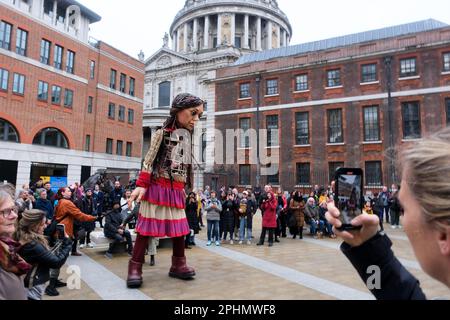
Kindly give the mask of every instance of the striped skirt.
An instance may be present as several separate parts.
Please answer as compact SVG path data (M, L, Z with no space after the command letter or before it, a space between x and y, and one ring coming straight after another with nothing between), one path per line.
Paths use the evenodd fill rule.
M151 183L141 201L140 210L136 230L140 235L161 238L167 237L172 238L176 238L184 236L190 233L190 229L185 212L185 198L184 183L174 181L172 185L169 179L161 178L153 178Z

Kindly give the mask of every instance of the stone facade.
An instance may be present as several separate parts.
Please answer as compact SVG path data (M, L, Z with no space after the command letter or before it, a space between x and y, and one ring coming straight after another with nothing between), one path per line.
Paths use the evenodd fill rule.
M392 157L391 150L397 151L413 141L450 124L450 26L441 29L366 43L361 43L318 52L312 52L223 68L217 71L215 127L223 132L227 129L238 129L242 118L250 119L251 128L256 129L256 105L260 105L260 128L266 128L267 117L271 115L277 116L279 132L279 157L280 169L275 185L287 190L299 189L305 192L310 190L315 184L327 186L330 182L331 171L334 165L363 168L366 173L367 190L377 191L381 186L399 182L399 171ZM256 165L250 165L249 180L240 176L240 165L249 165L249 153L257 147L252 145L246 151L242 162L232 165L215 165L214 173L207 176L205 183L214 186L243 184L254 186L257 173ZM330 117L335 112L330 110L340 110L342 141L330 141ZM332 70L340 70L341 86L329 87L327 73ZM303 113L307 140L300 143L297 137L300 124L296 119L298 113ZM374 78L369 82L362 78L362 68L368 65L375 65ZM368 107L373 108L375 135L369 139ZM277 94L268 95L266 85L269 80L277 80ZM240 99L240 84L250 84L250 97ZM297 77L307 75L307 87L300 90L295 86ZM414 60L413 75L402 75L401 71L409 65L404 62ZM388 74L392 74L391 103L389 103ZM309 170L302 175L298 169L298 164L305 164ZM260 102L257 101L257 79L260 79ZM261 185L268 183L268 177L261 177ZM227 143L214 145L224 150ZM379 171L373 172L373 165L380 165ZM261 140L261 148L266 148L266 142ZM418 135L409 136L412 129Z
M231 65L242 55L270 48L275 48L288 45L292 34L292 29L286 15L279 9L276 1L266 0L227 0L207 0L197 1L187 0L183 9L176 16L170 28L171 48L169 48L168 35L163 38L163 47L145 61L146 67L144 101L144 145L143 154L147 151L152 132L162 125L169 113L171 99L183 91L197 95L207 101L207 110L201 124L201 128L194 141L194 156L197 161L194 166L194 188L202 188L204 184L203 179L204 173L213 170L213 164L214 118L216 96L215 85L211 83L216 77L216 70ZM170 99L163 99L159 96L164 92ZM204 146L206 150L206 156L202 157ZM274 33L276 37L269 37Z
M144 64L101 41L89 42L87 36L79 29L79 37L72 27L63 29L47 20L52 17L47 14L42 6L43 1L11 1L1 0L0 5L0 20L11 25L11 44L9 49L4 47L0 48L0 69L8 71L9 76L0 90L0 121L2 122L0 138L0 175L19 185L29 182L35 164L44 164L49 167L63 167L68 183L81 182L83 173L84 178L100 169L110 168L134 175L141 167L142 135L142 117L144 82ZM47 128L54 128L64 135L67 141L67 148L58 148L34 143L39 132ZM27 32L27 37L25 54L18 54L16 50L16 38L19 29ZM98 21L100 17L80 5L78 8L81 21L88 23ZM14 74L23 75L24 83L23 93L14 91ZM4 133L5 123L9 129L13 128L18 138L17 141L10 141ZM63 48L60 68L55 67L56 44ZM43 59L41 47L44 39L49 42L48 59ZM53 86L61 88L60 101L52 100L52 90ZM69 50L75 55L72 71L67 68L68 54ZM116 88L111 87L111 69L116 71ZM39 95L40 82L48 84L46 94ZM107 139L112 140L111 153L106 153ZM114 115L108 116L110 102L115 105ZM72 103L66 106L67 94L72 91ZM6 163L16 167L13 172L7 172ZM121 75L125 81L123 89L120 84ZM64 1L74 6L77 1ZM123 182L127 183L127 176L123 174ZM134 91L130 86L134 78ZM91 73L91 63L96 64ZM127 143L131 148L127 153Z

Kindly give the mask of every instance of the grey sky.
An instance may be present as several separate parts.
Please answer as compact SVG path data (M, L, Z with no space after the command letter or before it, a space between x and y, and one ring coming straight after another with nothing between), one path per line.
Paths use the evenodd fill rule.
M340 1L334 0L278 0L279 6L288 16L293 28L293 36L291 44L303 43L400 24L431 18L450 24L450 0L444 0L344 0ZM142 48L147 58L162 47L164 33L168 31L175 15L184 6L185 0L126 0L77 0L103 17L101 21L91 25L91 36L104 41L135 57Z

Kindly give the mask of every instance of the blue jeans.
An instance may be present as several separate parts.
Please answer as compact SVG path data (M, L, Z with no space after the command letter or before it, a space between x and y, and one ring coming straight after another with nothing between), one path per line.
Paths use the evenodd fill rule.
M319 225L315 220L311 220L310 225L310 233L314 235L317 233L317 228L319 228L319 231L323 232L322 231L324 227L324 221L320 220L319 221Z
M219 241L220 240L219 235L219 225L220 221L214 221L208 220L207 223L207 233L208 241L212 241L212 238L216 239L215 240L215 241Z
M321 220L320 223L322 223L325 228L326 231L328 235L334 234L333 233L332 229L333 229L332 225L327 221L323 220Z
M252 233L252 229L248 228L247 219L248 218L242 217L240 219L239 235L239 239L240 241L244 241L245 239L245 230L247 230L247 240L251 241Z

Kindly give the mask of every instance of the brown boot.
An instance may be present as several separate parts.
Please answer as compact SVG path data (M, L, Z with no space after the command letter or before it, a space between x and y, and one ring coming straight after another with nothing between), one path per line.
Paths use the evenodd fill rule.
M195 270L192 268L187 266L186 263L186 257L178 257L172 256L172 266L169 273L169 276L172 277L184 280L188 280L195 276Z
M128 269L127 286L129 288L139 288L142 284L143 281L142 276L142 263L136 262L132 260L130 260Z

